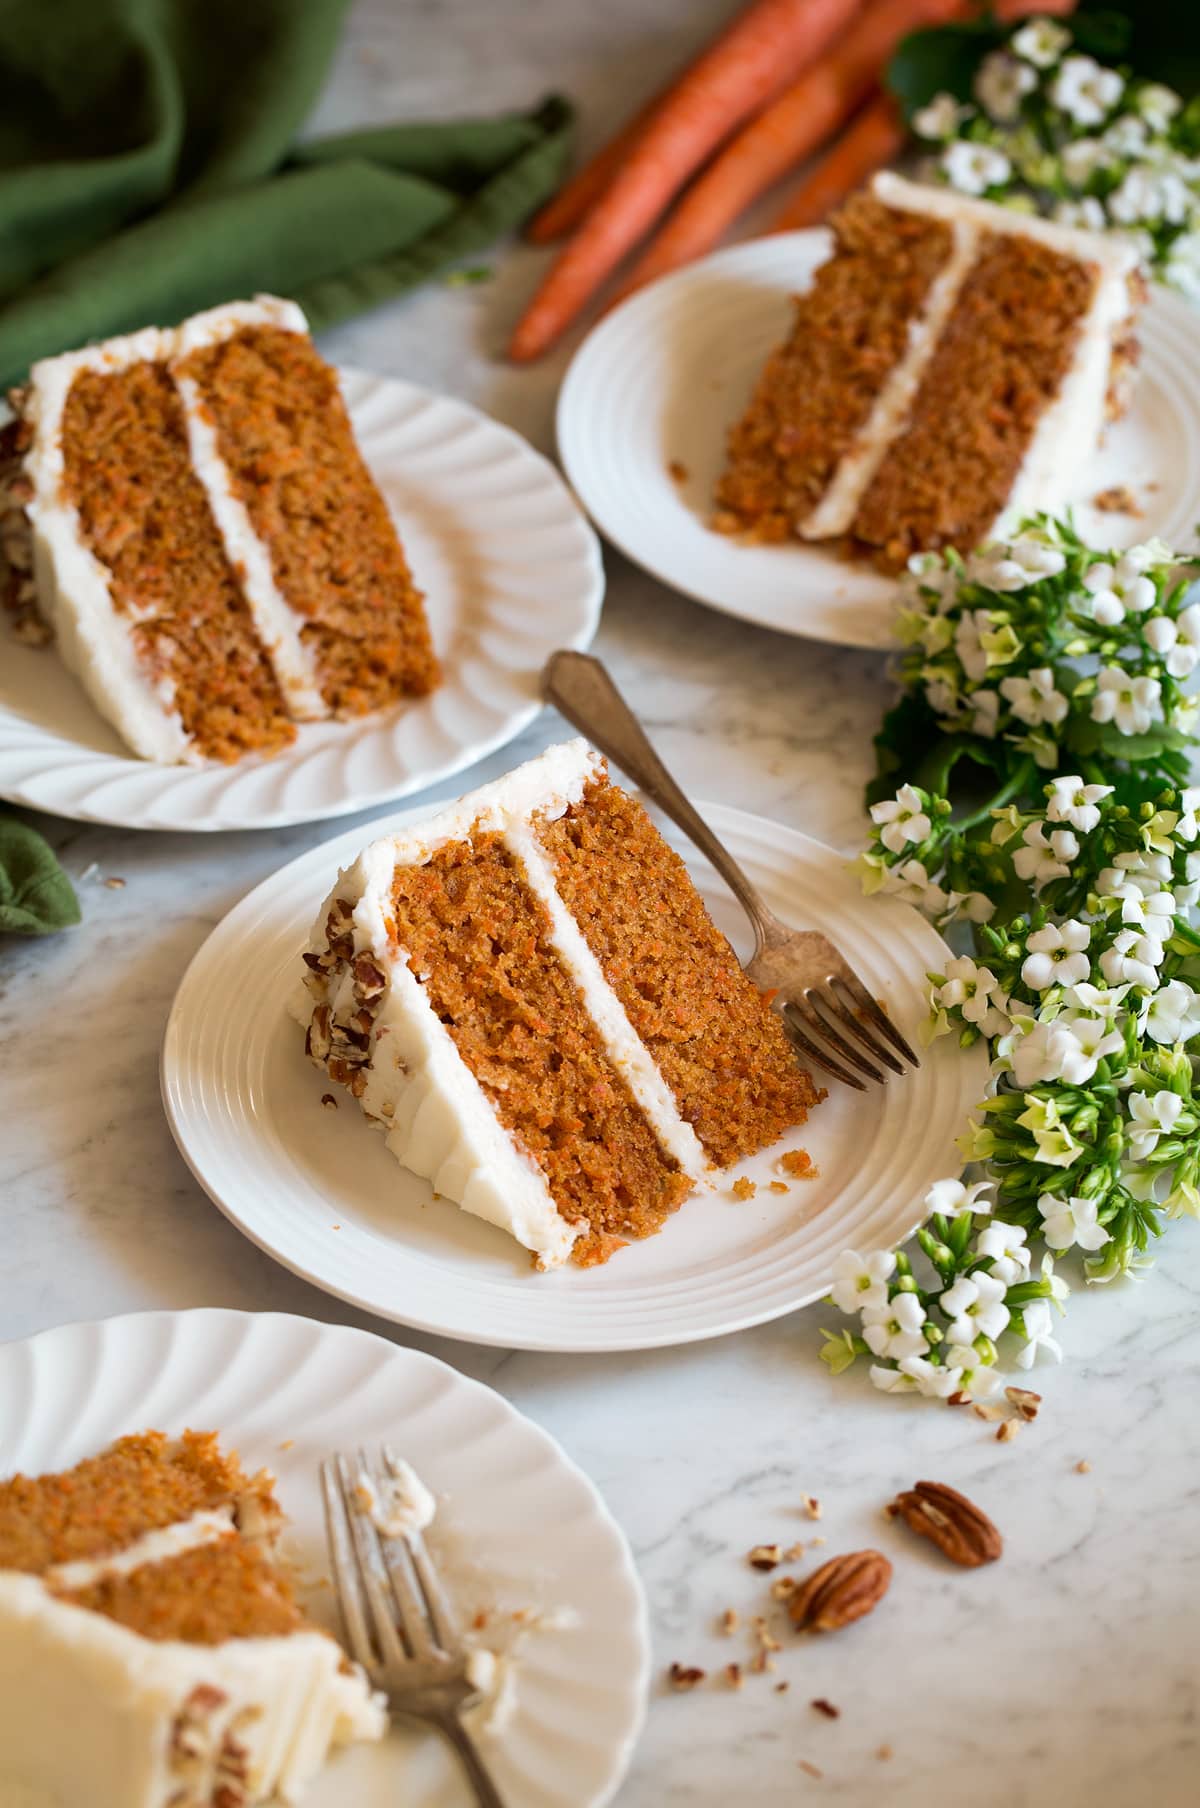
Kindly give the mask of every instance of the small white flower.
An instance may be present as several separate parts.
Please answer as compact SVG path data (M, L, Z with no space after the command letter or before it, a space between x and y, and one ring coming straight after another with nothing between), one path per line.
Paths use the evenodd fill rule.
M921 797L911 784L905 784L893 799L872 805L870 812L873 822L882 826L880 836L883 845L896 854L902 853L907 845L923 842L931 833L931 823Z
M1169 247L1166 261L1163 271L1166 281L1176 288L1190 301L1200 301L1200 230L1190 230L1175 238Z
M1128 985L1121 985L1114 988L1103 988L1086 981L1063 988L1063 1004L1070 1010L1078 1013L1101 1017L1111 1024L1129 989Z
M1092 719L1101 724L1112 722L1123 735L1145 734L1156 721L1162 721L1161 686L1160 680L1146 676L1134 677L1122 667L1106 667L1100 671L1091 708Z
M1090 613L1100 626L1115 626L1123 620L1127 612L1141 615L1154 606L1158 596L1153 581L1145 575L1143 568L1132 552L1126 554L1115 567L1111 562L1103 561L1092 565L1084 575L1083 582L1090 595Z
M1102 202L1094 196L1086 196L1073 200L1060 200L1053 210L1053 219L1063 225L1077 229L1099 232L1104 230L1107 224L1107 218Z
M1103 143L1120 158L1131 158L1141 155L1145 150L1148 139L1147 124L1140 116L1127 114L1117 119L1108 127L1103 135Z
M1052 104L1083 126L1101 125L1119 100L1124 89L1124 79L1114 70L1104 68L1089 56L1071 55L1062 62L1050 90Z
M881 1250L861 1257L856 1251L846 1251L835 1260L833 1271L834 1281L831 1291L832 1300L845 1313L854 1314L864 1310L885 1307L888 1301L888 1282L896 1267L895 1253Z
M1192 199L1186 182L1174 171L1139 163L1129 169L1118 188L1108 197L1107 206L1111 218L1120 224L1134 226L1144 223L1181 225L1188 220L1192 206Z
M1180 641L1178 624L1167 616L1155 616L1146 623L1143 632L1144 638L1149 646L1164 659L1166 669L1171 676L1181 680L1188 677L1195 668L1200 656L1191 645Z
M900 1368L889 1368L879 1364L872 1364L869 1369L869 1377L872 1385L881 1391L889 1393L913 1393L917 1391L917 1383L914 1378L906 1374Z
M972 554L967 564L968 581L999 592L1010 593L1023 589L1045 577L1059 575L1065 568L1065 556L1059 549L1032 535L1018 537L1008 544L989 545Z
M1072 42L1072 32L1051 18L1034 18L1025 23L1011 40L1011 48L1020 57L1040 69L1047 69L1053 66Z
M977 1026L983 1036L993 1037L1007 1027L1007 1001L994 974L988 968L979 966L968 956L952 958L945 967L945 983L933 990L931 998L935 1008L948 1011L957 1008L965 1021ZM931 1204L929 1209L940 1211L950 1208ZM950 1182L938 1182L938 1186L949 1186Z
M1200 996L1184 981L1175 978L1155 993L1146 1007L1140 1027L1157 1044L1169 1046L1188 1040L1200 1033Z
M1044 1299L1036 1299L1023 1309L1024 1331L1024 1342L1016 1357L1017 1366L1024 1370L1032 1369L1041 1350L1046 1350L1057 1362L1062 1360L1062 1348L1051 1333L1052 1321L1050 1302Z
M1110 986L1130 985L1149 990L1157 986L1158 980L1157 968L1163 957L1161 944L1134 929L1124 929L1117 934L1112 945L1101 954L1099 961L1101 973Z
M1057 1020L1059 1028L1072 1037L1079 1051L1079 1060L1089 1068L1089 1079L1101 1060L1124 1051L1124 1037L1108 1015L1096 1016L1091 1013L1069 1010L1063 1012Z
M1013 866L1018 876L1033 883L1038 892L1054 879L1069 876L1070 864L1079 854L1079 842L1071 829L1054 829L1048 839L1041 823L1035 822L1026 826L1022 835L1023 845L1013 853Z
M1038 1207L1043 1219L1043 1233L1050 1248L1060 1253L1074 1246L1090 1253L1097 1250L1110 1240L1109 1234L1097 1221L1098 1206L1095 1200L1072 1196L1064 1200L1048 1193L1039 1196Z
M868 1308L863 1314L863 1337L874 1355L899 1360L907 1356L924 1354L929 1346L923 1333L925 1322L924 1308L914 1293L904 1291L882 1306Z
M1164 132L1182 105L1180 94L1164 84L1150 83L1138 91L1134 98L1134 104L1152 131L1159 133Z
M923 863L914 858L883 870L881 877L881 889L914 906L933 918L942 916L950 904L947 894L930 879Z
M1063 172L1072 187L1083 188L1097 170L1107 168L1112 161L1112 154L1108 146L1099 139L1084 137L1075 140L1064 147L1061 154L1061 161Z
M1011 123L1019 116L1023 97L1037 87L1038 78L1032 67L1002 49L985 56L973 83L975 98L992 119L1001 123Z
M970 727L973 733L989 739L994 738L997 732L1000 701L999 694L993 689L981 689L972 693L968 699L972 712Z
M963 1380L961 1369L948 1367L933 1363L927 1357L914 1356L901 1359L898 1369L913 1382L922 1395L933 1398L947 1398L961 1389Z
M956 1345L969 1345L979 1333L995 1340L1009 1324L1011 1313L1004 1301L1006 1288L1001 1280L982 1271L970 1275L960 1275L951 1287L940 1296L939 1305L951 1323L947 1335L950 1342Z
M1179 1095L1165 1089L1151 1095L1138 1091L1129 1092L1126 1101L1131 1127L1127 1141L1131 1157L1137 1161L1144 1161L1152 1155L1161 1136L1172 1130L1183 1109L1183 1102Z
M1189 843L1195 840L1200 832L1200 819L1197 814L1200 804L1200 786L1185 787L1180 794L1180 816L1175 828L1176 837L1181 841Z
M945 717L952 715L957 708L958 698L956 689L944 675L940 674L925 681L925 694L930 706L937 715Z
M933 97L929 103L914 114L911 121L914 132L926 141L943 142L953 138L966 111L954 96L947 92L941 92Z
M1030 1253L1026 1247L1027 1232L1024 1228L1007 1224L994 1218L975 1239L975 1251L978 1257L990 1258L992 1264L991 1273L1008 1288L1029 1278L1031 1263Z
M1080 833L1090 833L1101 821L1100 800L1113 794L1114 786L1086 784L1079 775L1067 775L1056 778L1048 788L1046 814L1047 821L1065 823Z
M980 1404L989 1404L999 1401L1004 1391L1005 1383L1003 1374L995 1367L979 1362L977 1357L976 1364L967 1381L967 1390L973 1402Z
M980 196L991 190L1002 187L1010 178L1012 171L1010 160L1000 151L986 144L965 140L958 140L949 146L941 157L941 168L948 182L958 190L969 195Z
M1091 938L1090 927L1072 918L1061 925L1051 924L1029 935L1026 944L1028 952L1021 971L1022 980L1031 990L1043 991L1054 985L1072 985L1087 980L1091 970L1091 962L1086 952Z
M982 1182L966 1187L961 1180L949 1177L934 1183L925 1196L924 1204L929 1213L952 1217L959 1215L964 1211L984 1211L988 1206L977 1203L983 1195L991 1191L991 1183Z
M970 922L984 923L990 921L996 910L995 902L982 892L974 891L963 895L960 906L960 911Z
M1023 1091L1047 1081L1062 1081L1072 1086L1084 1085L1094 1077L1100 1059L1123 1048L1123 1038L1102 1019L1045 1022L1024 1018L1015 1020L1013 1036L999 1044L1004 1058L1009 1060L1015 1082ZM1064 1132L1056 1120L1029 1124L1039 1149L1039 1158L1051 1165L1071 1165L1080 1147Z
M1026 678L1011 676L1002 680L999 689L1009 702L1013 715L1031 726L1060 723L1069 712L1068 698L1055 687L1053 670L1048 667L1033 669Z

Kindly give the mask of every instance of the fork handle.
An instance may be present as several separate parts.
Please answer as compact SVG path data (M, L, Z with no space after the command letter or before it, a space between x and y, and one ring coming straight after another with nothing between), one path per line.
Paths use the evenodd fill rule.
M761 947L769 938L775 920L741 868L690 803L656 753L603 663L592 655L562 649L551 655L542 674L542 695L600 751L609 757L686 833L724 879L751 917Z
M456 1714L448 1713L438 1717L437 1724L447 1739L454 1747L471 1783L478 1808L507 1808L473 1742Z

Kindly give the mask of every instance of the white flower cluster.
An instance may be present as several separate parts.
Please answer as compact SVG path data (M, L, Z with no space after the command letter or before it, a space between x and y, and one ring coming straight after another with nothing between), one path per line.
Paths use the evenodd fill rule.
M887 1393L914 1392L943 1400L989 1402L1004 1392L1004 1372L998 1364L997 1340L1010 1335L1017 1368L1031 1369L1042 1350L1061 1360L1061 1349L1052 1333L1051 1303L1061 1303L1070 1291L1047 1255L1035 1281L1026 1229L987 1215L986 1182L968 1186L951 1177L935 1184L924 1202L934 1224L953 1223L954 1248L925 1239L932 1277L927 1287L919 1285L906 1255L881 1250L864 1256L849 1250L836 1260L831 1298L842 1312L859 1320L859 1330L829 1339L826 1358L837 1369L862 1352L871 1355L870 1380Z
M975 74L970 103L941 92L915 113L911 124L919 137L940 149L931 174L962 192L1049 214L1068 225L1120 232L1132 238L1157 273L1191 299L1200 300L1200 163L1178 131L1182 97L1161 83L1136 80L1075 48L1072 29L1055 18L1033 18L1012 32L1004 45L984 57Z

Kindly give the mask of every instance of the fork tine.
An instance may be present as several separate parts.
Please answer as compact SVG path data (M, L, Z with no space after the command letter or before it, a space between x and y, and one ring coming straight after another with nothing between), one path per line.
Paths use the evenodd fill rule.
M412 1531L405 1540L409 1556L422 1590L438 1644L450 1655L459 1642L459 1630L456 1616L445 1593L420 1531ZM384 1469L391 1469L398 1459L391 1445L383 1444ZM389 1551L389 1546L385 1544L385 1558Z
M375 1662L375 1652L371 1641L347 1508L341 1492L340 1481L333 1458L321 1462L320 1473L328 1548L346 1641L355 1660L366 1668Z
M415 1582L411 1563L404 1540L390 1537L380 1538L377 1533L379 1556L391 1584L407 1644L415 1657L426 1661L437 1654L430 1627L430 1617ZM360 1452L360 1462L379 1492L382 1479L379 1470L372 1474L367 1465L365 1453Z
M847 1042L837 1026L820 1007L825 1003L820 987L805 990L802 1000L793 1000L794 1007L814 1031L830 1042L844 1062L849 1064L876 1084L883 1084L885 1077L866 1057L858 1047Z
M396 1611L381 1553L378 1534L373 1522L354 1500L355 1484L345 1457L338 1456L337 1467L341 1496L350 1524L361 1584L369 1606L376 1645L385 1664L400 1662L407 1656L396 1625ZM369 1474L360 1451L359 1456L360 1473Z
M844 985L860 1008L866 1011L879 1028L889 1039L904 1059L914 1066L920 1066L919 1058L888 1015L854 972L850 972L848 976L836 975L831 983Z
M861 1012L851 1008L833 988L831 979L819 994L822 1009L832 1012L839 1022L859 1040L873 1058L881 1062L897 1075L904 1075L904 1067L895 1055L863 1021Z
M801 1020L793 1005L788 1004L783 1007L781 1014L789 1039L800 1052L839 1081L859 1091L866 1091L866 1086L862 1080L842 1067L822 1049L814 1043L800 1026Z

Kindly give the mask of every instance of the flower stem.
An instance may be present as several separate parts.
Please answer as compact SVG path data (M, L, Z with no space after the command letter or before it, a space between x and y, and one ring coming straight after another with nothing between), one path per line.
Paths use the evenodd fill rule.
M972 814L954 823L955 832L961 834L985 821L995 810L1000 809L1027 789L1036 769L1035 763L1031 757L1025 756L997 792Z

